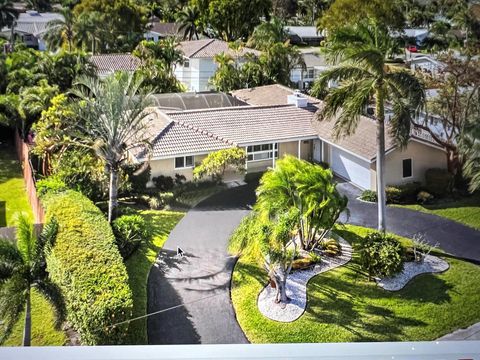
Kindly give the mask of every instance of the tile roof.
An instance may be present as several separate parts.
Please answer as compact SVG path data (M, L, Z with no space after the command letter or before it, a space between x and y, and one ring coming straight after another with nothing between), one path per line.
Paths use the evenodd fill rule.
M167 113L167 116L174 121L185 125L207 130L215 135L239 145L244 145L250 143L267 142L314 136L317 134L311 123L312 117L316 110L316 107L298 108L292 105L274 105L272 106L247 106L208 110L176 112Z
M237 53L233 51L229 48L228 43L224 41L216 39L203 39L199 40L186 41L180 42L179 47L183 53L185 57L190 58L212 58L216 55L222 53L222 52L227 53L233 56L237 56ZM248 53L253 53L259 56L260 52L256 50L248 48L243 48L241 52L240 51L240 56L243 56Z
M20 13L16 21L15 31L35 35L33 36L38 36L44 33L48 30L48 23L55 20L63 20L64 18L61 14L57 13L39 13L35 11L30 11L30 10L24 13Z
M89 59L91 63L95 65L99 74L105 74L117 71L135 71L141 64L140 60L136 57L130 54L100 54L98 55L92 55Z
M245 102L252 105L283 105L287 104L287 99L288 95L292 95L294 92L294 90L285 86L276 84L272 85L269 85L233 91L232 95ZM310 104L316 105L322 102L318 99L314 98L307 95L304 95L308 100Z
M153 22L148 30L152 32L155 32L163 36L175 36L179 34L179 30L182 24L178 23L171 23L157 22Z

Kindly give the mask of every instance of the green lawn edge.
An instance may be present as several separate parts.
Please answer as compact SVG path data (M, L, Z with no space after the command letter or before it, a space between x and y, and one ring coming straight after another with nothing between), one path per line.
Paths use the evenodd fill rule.
M480 267L442 254L450 265L450 269L441 274L426 274L415 277L404 289L397 292L389 292L368 281L356 263L355 258L345 266L318 275L311 279L308 285L308 300L306 312L297 320L291 323L282 323L267 319L259 311L256 303L258 295L265 284L267 279L265 271L256 263L241 257L235 267L232 280L232 299L238 322L250 341L254 343L340 342L383 341L427 341L436 339L459 328L463 328L480 321L480 313L477 305L480 301L480 293L478 284L480 279ZM371 229L352 226L347 226L338 233L352 244L359 240L359 236L365 236ZM409 243L408 239L398 238L404 243Z
M147 222L151 236L125 263L129 277L129 283L133 296L133 309L132 318L140 317L146 314L147 310L147 281L149 272L157 257L158 253L164 244L172 230L186 213L175 211L167 211L147 210L139 213ZM129 326L125 340L125 344L134 345L144 345L148 344L147 333L147 319L143 318L131 322Z

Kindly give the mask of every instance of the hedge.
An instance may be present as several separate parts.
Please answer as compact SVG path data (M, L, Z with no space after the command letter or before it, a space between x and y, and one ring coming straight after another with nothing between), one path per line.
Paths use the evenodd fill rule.
M120 254L116 246L111 227L99 209L86 197L76 191L68 191L61 193L48 195L44 198L43 202L47 210L47 218L55 217L60 225L56 243L47 258L47 268L53 281L61 288L67 307L67 319L74 328L80 333L82 343L86 345L109 344L121 344L128 325L111 327L111 325L130 318L133 304L131 291L128 285L128 276Z

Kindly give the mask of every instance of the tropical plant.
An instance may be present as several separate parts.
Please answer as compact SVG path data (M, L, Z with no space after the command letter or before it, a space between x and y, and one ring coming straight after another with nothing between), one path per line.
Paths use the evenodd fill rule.
M13 20L17 17L15 12L13 10L13 2L10 0L0 0L0 29L4 27L5 26L10 25Z
M335 119L334 133L337 138L353 134L367 106L373 103L375 107L374 116L377 126L377 154L376 158L377 174L378 216L378 228L381 232L386 230L386 206L384 166L385 162L385 105L388 100L392 104L393 113L389 121L389 130L398 145L405 147L409 139L412 119L411 112L420 109L424 103L425 95L422 85L412 74L405 70L400 70L388 64L387 59L392 50L392 40L387 29L368 23L361 23L356 26L343 28L334 32L330 35L326 45L325 51L330 62L341 62L322 73L316 81L313 91L314 96L319 92L325 91L328 87L329 82L336 82L340 85L329 90L325 100L325 105L318 116L320 121Z
M149 157L151 146L146 118L150 113L148 108L151 104L150 96L141 92L140 87L143 79L134 77L127 73L121 73L109 77L101 82L96 79L86 78L80 79L74 92L80 99L77 103L78 114L83 123L78 128L78 137L82 145L90 147L105 164L110 177L108 219L110 223L115 217L117 205L118 185L118 177L121 166L128 160L129 150L142 148L145 153L145 158Z
M194 37L198 40L199 39L198 32L198 26L200 18L200 13L199 9L195 6L187 6L182 9L177 15L177 19L181 24L179 30L184 32L183 39L191 41Z
M462 139L461 146L461 150L464 155L466 159L465 163L463 168L465 177L469 180L469 188L471 192L475 191L480 190L480 129L477 124L476 126L472 125L467 128Z
M275 16L268 22L264 22L257 26L254 30L247 43L247 46L262 50L268 49L272 44L285 42L288 36L285 30L285 23Z
M206 158L202 160L201 164L195 167L193 171L194 178L198 180L206 176L210 176L214 180L221 181L227 168L231 168L237 171L244 171L245 166L246 154L245 150L234 146L233 148L225 149L210 153Z
M11 332L13 327L19 319L21 313L25 311L23 346L31 346L31 290L35 289L43 295L53 306L57 327L65 317L65 307L59 289L50 281L46 266L46 255L52 247L55 241L58 228L57 222L53 219L45 225L40 235L36 238L34 226L28 216L22 213L18 217L16 233L16 244L4 239L0 239L0 312L1 326L0 343L4 342Z
M148 234L146 221L139 215L122 215L116 219L112 224L112 228L116 241L117 246L124 260L130 257L141 245L147 238Z
M291 156L286 156L282 159L277 161L275 169L266 172L260 180L260 185L257 190L257 207L271 217L275 214L288 212L295 208L297 218L294 226L299 238L299 244L303 250L311 251L320 243L331 230L337 221L340 215L346 208L347 198L338 193L331 171Z
M50 21L47 25L47 31L44 36L44 38L48 46L49 50L53 50L52 51L64 46L65 43L68 47L68 51L72 52L74 44L75 32L74 28L76 20L75 16L71 9L67 7L60 10L60 14L62 15L63 19L55 19Z

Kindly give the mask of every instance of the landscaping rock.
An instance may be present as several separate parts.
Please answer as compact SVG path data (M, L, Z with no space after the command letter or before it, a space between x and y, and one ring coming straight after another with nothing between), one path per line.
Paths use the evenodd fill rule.
M322 257L321 262L305 270L298 270L293 272L288 276L286 286L286 293L290 300L286 306L275 303L276 290L269 283L260 293L258 299L258 308L263 315L270 319L282 322L291 322L299 318L305 310L307 301L306 294L306 287L309 280L318 274L341 266L349 262L352 256L352 249L349 243L343 239L338 239L342 248L342 252L340 256L334 257Z
M390 291L398 291L408 284L408 282L418 275L425 273L437 273L446 271L449 267L448 262L438 257L430 255L427 255L422 262L405 262L402 272L393 277L385 278L377 278L375 279L378 285L384 289Z

